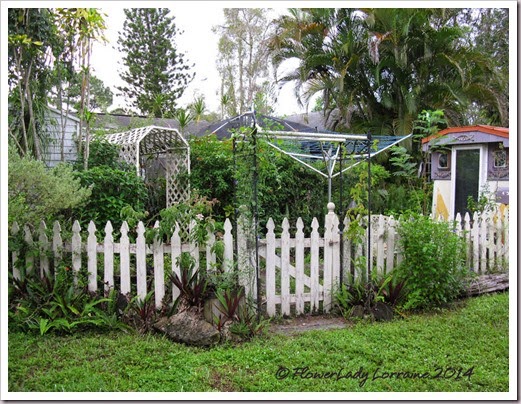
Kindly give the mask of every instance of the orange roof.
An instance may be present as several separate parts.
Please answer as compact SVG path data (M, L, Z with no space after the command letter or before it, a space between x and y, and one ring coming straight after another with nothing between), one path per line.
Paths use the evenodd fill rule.
M476 131L482 132L494 135L505 138L509 138L509 128L502 127L498 127L487 125L476 125L472 126L452 127L442 130L436 134L423 139L422 140L422 144L429 142L431 140L444 135L452 133L458 133Z

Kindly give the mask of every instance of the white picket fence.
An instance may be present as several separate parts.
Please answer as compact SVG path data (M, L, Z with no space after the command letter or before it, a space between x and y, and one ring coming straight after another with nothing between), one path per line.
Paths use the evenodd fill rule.
M361 242L355 243L339 233L339 218L334 212L334 204L330 204L324 222L323 234L319 234L319 222L315 217L311 224L311 231L306 231L302 220L298 219L294 229L286 218L282 224L280 237L276 237L274 221L269 219L265 238L258 240L261 300L268 315L293 315L320 310L327 312L332 308L332 292L339 283L341 271L345 282L369 278L369 272L388 273L404 259L398 247L399 237L396 231L399 219L378 215L371 217L371 266L359 257L368 257L367 228ZM103 287L105 292L114 287L124 294L136 295L143 299L147 294L147 283L152 281L156 306L161 307L166 288L164 271L181 272L176 261L183 251L194 255L197 268L204 256L207 271L216 271L216 257L212 249L217 236L209 232L207 245L201 246L194 243L182 243L177 228L167 244L157 239L151 244L146 244L144 224L140 222L137 227L135 244L130 242L127 222L121 226L119 242L114 241L112 224L107 222L103 240L98 240L94 223L89 224L86 235L77 222L73 224L71 240L62 240L60 224L54 223L51 240L44 222L34 234L27 225L22 230L15 222L10 233L15 235L22 231L26 243L36 245L40 251L38 256L25 255L25 266L29 272L34 266L37 258L41 274L48 273L52 265L60 262L64 253L70 253L72 270L76 275L85 264L88 272L88 289L94 292ZM466 240L468 269L480 274L505 268L508 257L508 210L502 213L475 214L472 218L467 214L463 219L458 215L453 230ZM239 220L236 251L231 222L226 220L223 234L219 235L224 245L222 270L227 272L237 267L240 284L244 286L247 294L256 299L257 288L255 239L252 232ZM12 275L19 278L20 274L15 264L19 255L19 251L11 251ZM172 299L178 298L179 290L172 284ZM152 258L153 266L147 271L147 256ZM344 230L350 226L347 217L344 221ZM169 256L171 264L166 268L165 258ZM98 262L102 262L103 271L98 271ZM103 275L102 282L98 281L98 272ZM115 277L116 268L120 276Z

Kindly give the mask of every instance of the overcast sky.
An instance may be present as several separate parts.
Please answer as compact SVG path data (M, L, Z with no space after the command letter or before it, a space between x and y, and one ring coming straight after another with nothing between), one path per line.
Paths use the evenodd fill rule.
M186 3L168 2L158 6L171 6L177 27L184 32L176 37L176 42L180 51L184 53L190 64L195 63L196 76L185 92L180 101L181 106L186 106L199 94L204 96L209 110L217 112L220 110L219 99L219 91L220 83L215 61L218 56L217 44L219 39L212 31L212 27L224 23L222 4L218 2L202 3L198 2ZM91 60L95 75L104 81L105 85L110 86L115 96L113 107L125 107L125 102L118 94L116 87L124 84L120 78L118 72L121 68L121 56L116 49L118 33L122 30L125 17L123 10L125 3L115 2L107 6L101 7L100 11L106 14L105 18L107 29L105 33L108 43L104 45L97 43L95 44ZM290 115L301 111L293 95L293 88L292 84L287 84L281 91L276 109L276 115Z

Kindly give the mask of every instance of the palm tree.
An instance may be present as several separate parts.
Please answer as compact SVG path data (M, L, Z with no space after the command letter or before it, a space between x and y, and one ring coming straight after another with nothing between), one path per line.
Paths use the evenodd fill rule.
M290 10L290 15L278 18L276 36L270 41L274 59L278 65L291 58L298 59L298 66L281 80L296 82L296 91L301 98L308 100L319 92L324 100L324 113L332 128L387 134L406 134L412 131L414 120L422 110L444 110L450 124L465 122L468 105L477 101L499 111L504 111L504 103L494 85L497 77L491 65L474 48L464 41L466 31L457 24L458 11L438 9L318 9Z
M194 118L196 122L199 122L203 115L206 110L206 106L205 102L204 97L200 96L198 96L191 105L191 110L193 114Z

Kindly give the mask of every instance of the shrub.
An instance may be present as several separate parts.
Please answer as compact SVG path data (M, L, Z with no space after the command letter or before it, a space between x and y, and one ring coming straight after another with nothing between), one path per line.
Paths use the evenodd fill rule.
M8 218L9 226L15 221L20 224L29 223L36 225L42 220L50 221L70 217L71 209L79 207L87 201L91 191L82 185L80 180L75 177L71 165L61 164L51 169L47 168L44 163L29 157L21 157L10 146L8 158Z
M115 229L119 229L122 223L120 216L121 210L125 207L129 205L136 211L144 211L144 208L147 196L146 188L142 179L138 177L135 171L125 171L107 166L100 166L76 173L76 177L80 180L82 185L86 187L90 187L92 193L88 202L81 210L76 211L77 218L83 225L87 225L91 219L98 226L104 227L107 221L111 221Z
M408 292L403 306L407 309L414 309L438 307L455 299L463 288L468 272L465 266L465 243L458 235L453 232L449 222L437 222L428 217L420 215L413 215L410 219L401 223L398 228L404 260L394 271L398 279L406 280Z

